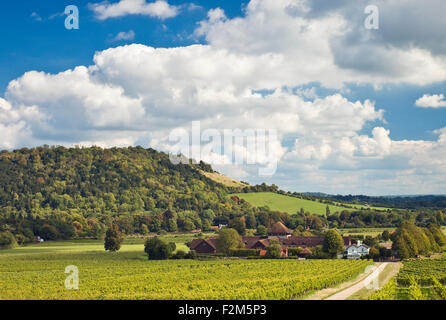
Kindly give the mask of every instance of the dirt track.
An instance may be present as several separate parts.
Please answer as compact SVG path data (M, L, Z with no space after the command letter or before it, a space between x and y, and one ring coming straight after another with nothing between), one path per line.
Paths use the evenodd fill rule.
M369 275L364 279L350 287L347 288L325 299L326 300L344 300L351 296L352 295L366 286L371 285L376 281L376 283L381 272L385 269L388 264L389 263L382 263Z

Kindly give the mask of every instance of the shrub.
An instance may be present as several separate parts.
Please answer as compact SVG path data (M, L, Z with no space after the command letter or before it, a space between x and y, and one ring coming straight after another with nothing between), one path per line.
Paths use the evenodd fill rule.
M150 260L164 260L168 259L172 257L172 253L173 251L171 246L167 243L158 237L154 237L152 238L148 238L145 243L145 247L144 251L147 253L149 261Z
M255 257L260 255L260 250L250 249L236 249L230 251L230 256L237 257Z
M294 256L292 257L297 256L298 256L303 249L299 247L297 248L288 248L288 256Z
M172 256L172 259L186 259L186 255L187 255L185 251L179 250L178 250L175 255Z
M271 259L280 258L281 256L282 249L281 246L277 240L272 240L267 248L267 250L266 257Z
M8 231L4 231L6 232L0 232L0 248L3 249L9 249L13 248L17 246L17 242L13 234Z
M119 251L119 250L124 239L124 238L123 234L119 230L117 225L111 225L106 234L104 246L106 251L114 252Z

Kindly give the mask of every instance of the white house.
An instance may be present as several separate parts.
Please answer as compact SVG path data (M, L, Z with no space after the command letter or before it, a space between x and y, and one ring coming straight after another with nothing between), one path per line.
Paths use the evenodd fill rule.
M358 240L356 245L352 245L347 247L346 251L347 259L358 259L369 254L369 247L366 245L360 243L362 242Z

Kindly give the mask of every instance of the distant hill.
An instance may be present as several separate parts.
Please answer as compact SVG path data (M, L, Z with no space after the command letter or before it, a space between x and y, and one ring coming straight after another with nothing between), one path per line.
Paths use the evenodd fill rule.
M370 207L363 205L357 205L345 203L338 203L332 204L321 202L319 202L324 200L317 199L313 200L302 199L297 197L268 192L262 192L258 193L238 193L237 196L245 200L251 204L258 207L268 206L272 210L284 212L291 214L295 214L301 210L301 209L312 214L325 215L327 206L328 205L331 213L340 212L345 210L350 211L365 209L385 211L387 208Z
M363 203L373 204L375 206L380 206L384 207L408 209L427 208L440 208L438 209L446 208L446 195L399 195L377 196L355 195L332 195L321 193L304 193L302 194L312 196L340 201L360 204Z

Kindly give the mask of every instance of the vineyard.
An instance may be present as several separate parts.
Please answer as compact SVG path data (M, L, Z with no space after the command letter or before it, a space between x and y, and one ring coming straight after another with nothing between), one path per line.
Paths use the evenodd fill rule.
M373 300L446 300L446 254L441 257L434 259L421 259L411 260L404 262L403 267L396 278L391 281L381 290L370 297Z
M120 252L112 254L101 251L99 245L77 246L68 244L59 246L37 247L34 252L33 248L0 252L0 299L180 299L297 299L308 292L335 285L349 279L362 272L371 261L323 260L218 260L207 261L187 260L148 261L142 252L142 245L125 245ZM65 267L73 264L79 268L79 290L65 290Z

